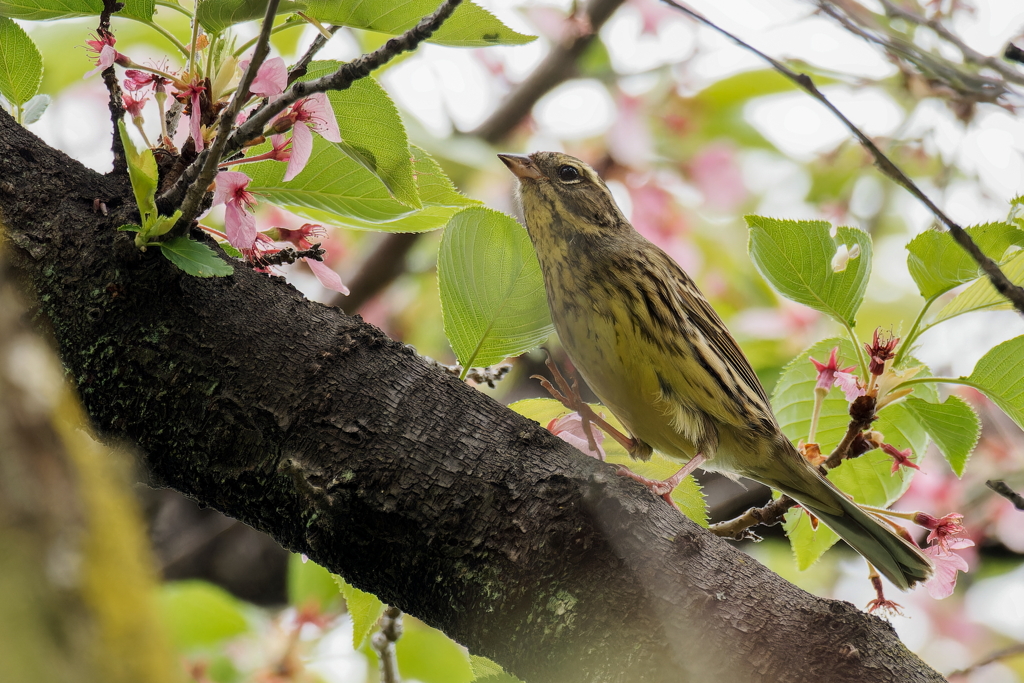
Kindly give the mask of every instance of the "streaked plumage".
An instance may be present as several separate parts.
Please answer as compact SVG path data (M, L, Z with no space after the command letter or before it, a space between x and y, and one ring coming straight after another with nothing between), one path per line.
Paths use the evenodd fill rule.
M692 280L668 255L637 233L617 208L609 190L593 169L575 158L560 153L540 152L528 156L499 155L520 181L519 191L527 228L540 261L554 325L573 363L604 405L622 422L634 439L633 457L649 457L650 448L685 463L701 452L708 460L702 467L756 479L798 500L903 589L931 575L931 565L919 550L878 523L810 466L781 432L765 392L744 354Z

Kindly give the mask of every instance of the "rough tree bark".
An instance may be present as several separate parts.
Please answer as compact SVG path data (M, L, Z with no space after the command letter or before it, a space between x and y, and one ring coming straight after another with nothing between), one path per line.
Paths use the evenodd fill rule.
M157 485L169 486L272 535L286 547L305 554L357 586L443 630L475 653L490 657L526 681L943 681L901 644L890 625L847 604L810 596L676 513L637 484L615 476L613 467L585 457L538 426L428 364L357 317L308 301L281 279L264 276L238 265L232 277L205 280L186 276L157 254L140 254L117 226L138 219L126 178L101 176L49 147L0 112L0 222L14 267L56 339L63 361L99 434L134 446ZM93 213L96 198L105 202L109 217Z

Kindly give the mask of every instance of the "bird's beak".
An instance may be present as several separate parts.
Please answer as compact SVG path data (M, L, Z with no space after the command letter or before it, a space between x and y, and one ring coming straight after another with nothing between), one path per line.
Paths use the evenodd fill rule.
M543 177L539 170L529 156L514 154L501 153L497 155L502 161L519 180L530 179L538 180Z

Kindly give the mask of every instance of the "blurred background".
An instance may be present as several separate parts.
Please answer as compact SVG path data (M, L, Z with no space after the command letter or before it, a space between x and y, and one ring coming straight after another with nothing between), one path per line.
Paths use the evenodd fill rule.
M829 318L777 296L754 269L747 255L744 214L829 221L863 228L874 240L874 270L856 331L864 338L876 327L906 332L923 303L906 268L906 242L935 223L927 209L872 168L870 158L831 114L748 52L655 0L549 1L479 0L509 27L540 38L527 46L458 49L427 45L375 74L401 108L410 139L434 155L465 194L514 215L513 180L494 153L561 150L583 159L602 172L627 218L691 274L730 327L769 391L784 366L805 347L838 331ZM1021 118L1024 67L999 59L1007 43L1024 38L1024 6L1017 0L900 2L908 17L882 21L886 8L880 0L695 0L690 6L759 49L813 76L820 89L916 181L953 219L966 226L1007 219L1009 200L1024 192L1024 122ZM137 486L164 584L160 607L195 680L375 680L376 666L369 648L352 649L352 622L326 572L287 553L267 537L175 493ZM987 479L1004 479L1019 491L1024 487L1024 439L1018 427L976 391L961 392L983 418L983 436L963 479L959 481L937 453L929 453L898 509L962 513L975 546L967 555L970 567L953 596L937 602L920 590L903 596L890 586L888 597L904 607L891 621L906 645L943 674L966 669L1005 647L1017 653L951 678L978 683L1024 682L1024 514L983 486ZM340 306L443 363L455 363L441 326L435 269L439 233L395 236L337 228L325 243L331 262L353 293L337 298L300 265L290 268L289 279L312 298ZM96 20L72 20L45 24L21 22L44 53L43 89L55 101L31 131L101 173L111 168L106 92L99 78L81 79L92 66L83 46ZM788 544L775 528L762 543L740 546L775 571L811 592L864 606L874 595L862 559L838 546L807 572L797 571ZM1024 333L1024 321L1012 311L992 311L926 332L916 353L938 375L966 376L983 353L997 343ZM473 671L458 646L408 616L398 658L406 679L433 683L470 681ZM764 487L702 477L714 521L728 518L770 497ZM114 19L118 47L137 61L173 59L174 51L158 34L139 24ZM518 357L509 376L488 392L504 403L545 394L530 376L543 370L543 352ZM380 44L381 36L342 28L320 55L347 61ZM274 52L294 62L316 35L310 27L276 34ZM976 78L977 68L964 63L971 50L995 58L1005 69L983 71L1000 89ZM306 222L264 204L262 222L294 228ZM185 32L185 17L161 7L156 20L176 33ZM614 11L590 42L588 14ZM951 40L927 24L934 18L954 34ZM145 110L155 127L156 109ZM557 339L547 346L558 357Z

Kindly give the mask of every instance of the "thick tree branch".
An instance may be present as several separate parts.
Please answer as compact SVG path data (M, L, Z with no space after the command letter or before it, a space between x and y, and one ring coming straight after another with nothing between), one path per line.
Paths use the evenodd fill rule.
M764 60L776 71L804 90L831 111L872 155L879 170L910 193L929 209L936 218L947 227L954 240L968 253L987 275L996 291L1008 299L1020 313L1024 314L1024 288L1012 283L993 260L981 250L966 231L949 217L897 166L878 148L872 140L857 127L819 91L808 75L794 72L777 60L716 25L694 11L672 0L661 0L667 4L683 12L700 23L723 35Z
M229 278L189 278L160 256L137 251L129 235L114 230L137 213L129 186L83 168L0 113L0 219L15 268L56 336L62 358L97 429L108 438L135 445L153 479L274 536L284 547L301 552L382 600L420 618L531 683L547 681L942 681L941 677L904 648L889 625L844 603L814 598L687 520L607 465L584 456L537 425L439 370L359 319L306 300L285 282L238 266ZM91 212L95 196L107 197L108 217Z

